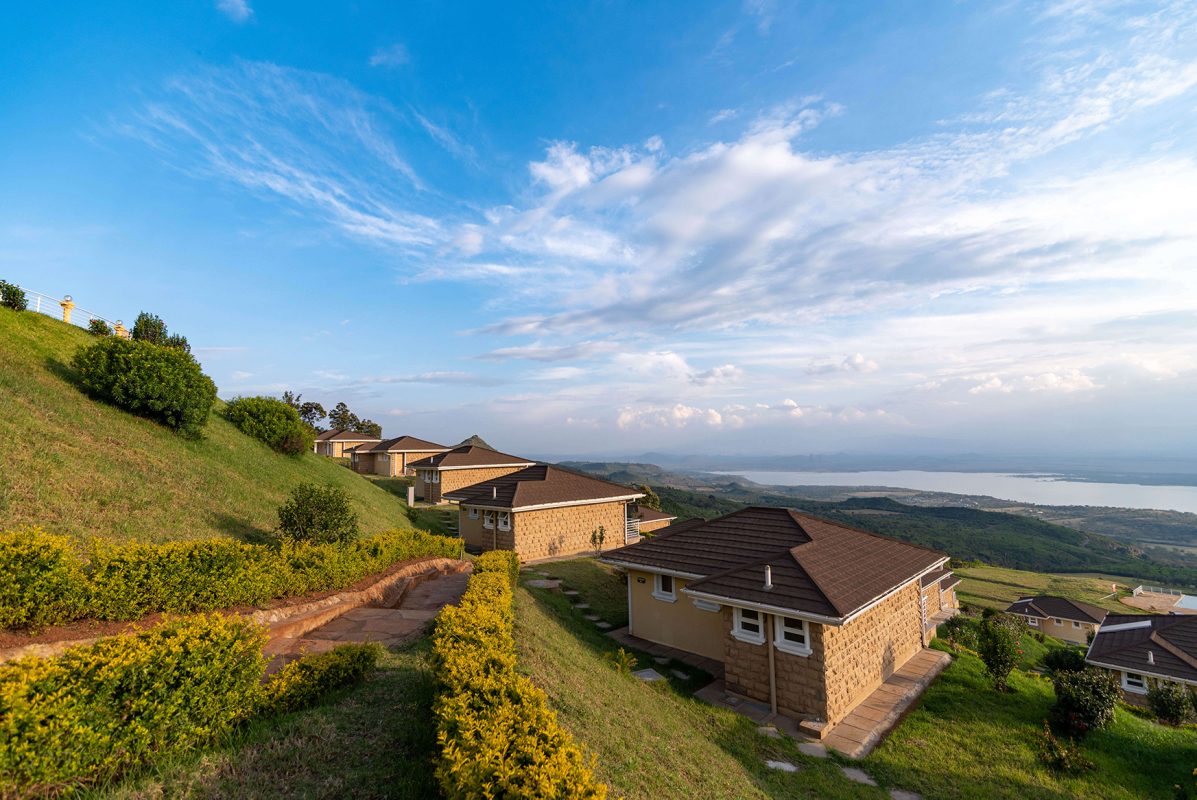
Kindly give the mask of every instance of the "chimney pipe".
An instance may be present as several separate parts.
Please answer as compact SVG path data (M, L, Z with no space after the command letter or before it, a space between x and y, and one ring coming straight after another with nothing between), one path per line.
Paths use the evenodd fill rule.
M1150 649L1147 653L1147 663L1150 665L1154 665L1155 661L1154 660L1154 653Z
M765 574L764 589L768 590L773 588L771 577L771 565L765 565Z
M492 486L492 499L497 499L497 486Z

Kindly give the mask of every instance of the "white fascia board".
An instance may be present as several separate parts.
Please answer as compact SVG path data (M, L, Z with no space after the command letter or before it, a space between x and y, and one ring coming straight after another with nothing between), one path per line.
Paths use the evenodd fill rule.
M601 556L598 560L611 565L625 569L646 572L652 574L661 574L681 578L688 580L697 580L707 576L703 575L644 565ZM688 592L688 589L682 589L683 592Z
M523 468L536 466L536 462L520 462L518 463L486 464L481 464L457 466L447 466L425 467L425 469L432 468L440 471L463 470L485 469L498 468L510 468L508 467Z
M1086 663L1095 666L1123 673L1127 672L1168 681L1173 681L1191 685L1197 685L1197 681L1147 671L1134 667L1130 667L1122 665L1113 665L1097 661L1091 660L1086 656Z
M495 506L470 502L464 499L461 494L454 492L443 495L445 499L454 500L467 506L491 510L502 510L516 512L521 512L557 508L620 502L624 502L644 496L639 495L571 501L515 507Z

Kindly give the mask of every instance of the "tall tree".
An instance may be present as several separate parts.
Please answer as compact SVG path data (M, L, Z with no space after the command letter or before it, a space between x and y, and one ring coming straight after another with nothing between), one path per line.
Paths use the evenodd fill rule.
M327 415L323 406L319 402L310 401L302 404L298 408L301 419L314 429L318 429L320 423Z
M641 484L638 489L646 495L638 501L638 504L656 510L661 510L661 501L659 497L651 487L646 484Z
M176 334L170 334L163 319L151 313L142 311L136 319L131 334L134 340L143 341L153 344L182 350L189 353L191 349L186 337Z
M338 402L331 412L327 414L331 429L338 430L356 431L357 427L360 423L360 419L348 407L344 402Z
M353 428L356 432L382 439L382 429L381 425L369 419L359 420Z

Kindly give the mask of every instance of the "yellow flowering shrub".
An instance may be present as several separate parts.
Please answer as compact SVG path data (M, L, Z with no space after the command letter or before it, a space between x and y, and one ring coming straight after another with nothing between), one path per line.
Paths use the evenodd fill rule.
M310 706L330 691L360 680L374 668L383 653L383 647L377 643L340 645L327 652L308 656L290 663L270 678L263 688L261 708L265 713L280 713Z
M29 658L0 665L0 796L55 793L109 778L129 768L204 744L226 733L258 708L265 662L262 652L265 635L260 627L241 619L214 615L172 620L147 630L104 639L91 646L73 648L52 659Z
M438 616L433 636L432 663L439 690L434 706L440 751L435 773L443 794L450 800L473 800L575 798L602 800L608 788L593 778L593 762L560 726L543 692L516 671L516 654L513 633L513 586L518 577L519 562L513 553L497 551L479 557L460 605L444 607Z
M66 539L34 530L0 533L0 574L11 580L0 582L0 627L41 627L87 617L111 620L135 620L153 612L194 613L244 605L259 605L271 599L342 589L401 560L429 556L458 557L461 541L414 530L396 530L342 544L285 543L279 546L251 545L227 539L159 544L111 544L96 542L86 554L76 551Z

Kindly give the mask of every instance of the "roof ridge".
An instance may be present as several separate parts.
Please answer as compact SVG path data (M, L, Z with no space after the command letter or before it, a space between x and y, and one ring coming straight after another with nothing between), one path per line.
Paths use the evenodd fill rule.
M939 555L949 555L933 548L893 536L888 536L822 517L790 507L784 507L802 528L800 517L835 526L871 537L888 541L898 541L915 548L921 549ZM802 531L806 532L804 526Z
M1157 631L1153 628L1152 632L1149 637L1149 641L1154 642L1172 655L1183 661L1192 668L1197 669L1197 659L1174 644L1167 640Z

